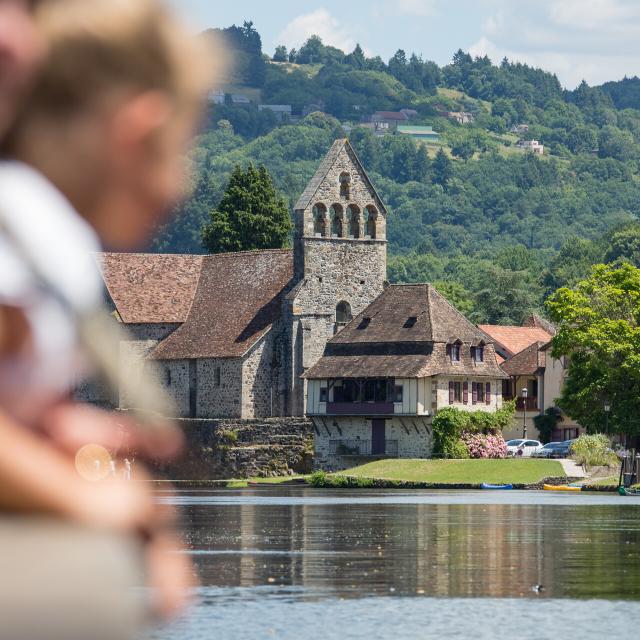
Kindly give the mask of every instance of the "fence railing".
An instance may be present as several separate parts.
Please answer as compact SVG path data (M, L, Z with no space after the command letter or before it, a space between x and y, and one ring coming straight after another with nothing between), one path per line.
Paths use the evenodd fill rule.
M398 440L384 440L384 451L376 450L375 449L371 440L330 440L329 447L329 451L331 455L351 456L377 456L398 457Z

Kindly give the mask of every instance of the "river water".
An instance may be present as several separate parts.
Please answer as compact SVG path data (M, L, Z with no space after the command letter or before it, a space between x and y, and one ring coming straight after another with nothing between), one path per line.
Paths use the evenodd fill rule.
M570 640L633 637L640 624L640 499L604 494L498 491L455 492L339 490L328 491L303 488L263 488L180 493L170 501L182 506L187 524L187 543L202 580L191 613L170 627L151 632L153 640L256 639L264 638L297 639L504 638Z

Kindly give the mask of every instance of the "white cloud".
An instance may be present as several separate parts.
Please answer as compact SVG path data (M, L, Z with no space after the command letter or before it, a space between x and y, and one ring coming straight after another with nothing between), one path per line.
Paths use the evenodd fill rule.
M637 46L640 35L640 3L635 0L537 0L515 5L511 0L492 0L494 13L482 23L482 36L469 48L473 55L487 55L497 62L506 57L555 72L565 86L572 88L585 78L592 85L624 76L640 73L640 51Z
M298 48L312 35L320 36L324 44L333 46L348 52L352 51L356 45L356 41L352 33L340 24L338 20L325 8L321 8L313 12L297 17L288 24L280 34L277 41L290 48L294 47Z

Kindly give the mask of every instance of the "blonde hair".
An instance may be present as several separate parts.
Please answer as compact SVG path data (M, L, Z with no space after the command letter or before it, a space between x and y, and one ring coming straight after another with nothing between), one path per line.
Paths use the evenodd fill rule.
M216 71L212 49L213 44L191 35L157 0L50 0L37 6L36 19L48 48L48 54L25 110L41 116L70 115L115 91L139 91L158 90L167 95L178 110L195 110L202 104L205 94L213 83Z

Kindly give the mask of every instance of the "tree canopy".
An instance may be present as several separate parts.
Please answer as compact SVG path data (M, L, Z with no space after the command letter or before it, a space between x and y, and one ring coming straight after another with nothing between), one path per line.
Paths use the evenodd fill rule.
M640 395L640 269L626 263L618 267L611 265L596 265L587 279L579 282L573 289L561 288L547 300L547 306L552 319L557 323L559 330L552 342L552 355L556 358L567 358L568 365L566 381L557 405L593 433L605 431L605 402L610 406L609 429L611 433L640 435L640 413L637 409Z
M202 228L202 245L211 253L231 252L249 250L282 248L287 244L292 227L288 209L283 198L278 195L265 165L256 168L251 164L245 169L237 165L233 170L227 187L219 205L210 212L210 221Z

